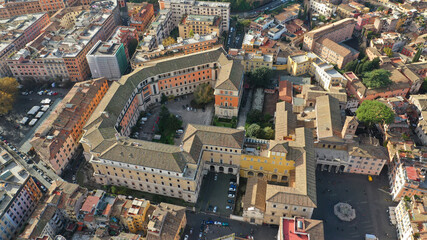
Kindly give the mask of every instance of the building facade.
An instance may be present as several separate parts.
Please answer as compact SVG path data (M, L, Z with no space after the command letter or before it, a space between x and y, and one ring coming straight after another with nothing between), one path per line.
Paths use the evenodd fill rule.
M170 9L172 13L173 22L176 27L181 21L183 16L192 14L195 15L204 15L217 16L221 17L222 21L222 31L229 31L230 9L230 3L224 2L210 2L190 0L160 0L159 3L160 9Z
M179 36L184 39L193 37L195 33L196 34L203 35L208 35L215 32L217 36L221 36L222 31L222 27L221 22L222 19L216 16L194 15L188 15L183 18L182 22L178 25L179 31Z
M147 27L150 23L154 16L154 8L152 4L144 2L141 3L134 5L132 5L132 10L131 8L128 12L129 18L129 26L132 27L136 28L137 32L141 37Z
M118 44L115 43L98 41L86 56L91 72L93 78L105 78L109 80L118 80L124 74L128 67L128 63L126 55L124 46L122 43Z
M30 142L42 161L49 165L57 174L61 173L68 163L74 154L79 144L79 141L82 135L82 131L83 127L94 110L108 90L108 83L106 79L96 79L76 84L64 98L57 108L55 112L50 115L36 133Z

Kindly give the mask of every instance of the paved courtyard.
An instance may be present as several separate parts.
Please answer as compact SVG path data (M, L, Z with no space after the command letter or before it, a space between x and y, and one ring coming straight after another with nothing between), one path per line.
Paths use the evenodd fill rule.
M189 123L205 125L211 125L214 111L213 102L205 107L205 110L201 109L192 110L192 111L186 110L188 105L190 108L190 103L193 98L192 93L187 95L178 97L174 100L168 101L165 106L167 107L171 114L178 115L180 119L183 123L182 127L185 129ZM157 128L157 122L160 112L161 106L160 104L148 110L147 120L141 128L139 136L140 139L151 141ZM181 138L175 138L175 144L178 145L181 143Z
M231 179L236 179L236 176L231 174L217 173L217 180L215 180L215 172L210 172L204 177L196 208L201 211L213 213L212 211L215 206L217 207L217 211L215 214L227 217L232 213L232 210L226 209L226 205L234 207L235 204L231 204L226 201L231 200L235 201L235 198L228 198L229 184Z
M397 239L395 226L390 224L389 216L387 211L389 206L394 206L397 204L392 202L388 190L387 176L384 172L379 176L373 176L373 182L368 182L368 176L353 174L340 174L317 171L317 200L318 204L317 208L314 212L312 218L324 220L325 239L332 240L355 240L364 239L365 234L373 234L382 240L392 240ZM344 222L339 220L333 213L333 206L339 202L349 203L356 211L356 219L350 222Z
M256 225L252 225L248 223L229 219L207 214L201 213L197 213L187 212L187 225L184 232L184 235L189 235L189 240L195 240L199 239L198 234L199 236L201 225L203 220L208 221L218 221L230 223L228 227L208 225L208 230L206 231L201 239L205 239L209 240L234 233L239 237L245 238L248 236L252 235L255 240L275 240L278 232L278 227L272 227L265 225L258 226ZM190 231L191 227L194 233L190 234Z

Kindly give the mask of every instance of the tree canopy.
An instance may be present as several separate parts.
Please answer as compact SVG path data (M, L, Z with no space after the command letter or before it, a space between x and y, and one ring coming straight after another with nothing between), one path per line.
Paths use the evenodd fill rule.
M393 56L393 52L391 48L387 47L386 46L383 50L385 54L389 57L392 57Z
M395 115L392 109L391 109L384 104L378 101L374 100L365 100L356 111L356 115L358 120L362 122L363 122L369 126L371 126L375 124L389 124L393 122L394 120Z
M211 85L207 83L203 83L203 84L198 85L196 89L193 94L194 95L194 99L197 104L202 105L206 104L214 100L214 91Z
M377 88L386 87L393 83L390 79L391 74L389 71L382 69L376 69L370 72L366 72L363 76L362 80L364 85L369 88Z
M258 124L254 123L252 124L248 127L247 127L246 131L246 135L249 137L256 137L259 133L261 129L261 128Z
M5 114L12 110L16 95L18 91L18 87L19 85L15 78L7 77L3 77L5 78L0 78L0 114Z
M260 67L262 68L257 68L250 72L249 75L249 83L254 86L257 87L266 87L270 84L270 80L273 74L273 71L270 69L266 67Z
M168 46L176 43L176 40L174 38L170 37L163 39L162 44L165 48L166 47ZM191 32L190 33L191 35Z

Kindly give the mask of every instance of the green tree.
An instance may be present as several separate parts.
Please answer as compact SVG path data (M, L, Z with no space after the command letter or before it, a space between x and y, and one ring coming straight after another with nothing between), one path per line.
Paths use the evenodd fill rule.
M207 83L203 83L203 84L198 85L196 89L193 94L194 96L194 100L195 100L197 104L203 105L209 103L214 100L214 91L211 85Z
M8 113L13 107L13 105L15 101L16 95L18 92L18 87L19 85L15 78L7 77L3 77L5 78L0 78L0 115Z
M356 59L355 59L351 61L346 64L344 68L345 71L353 71L353 72L355 71L358 64L358 60Z
M246 130L246 135L249 137L254 137L258 136L259 132L260 132L261 128L258 124L254 123L254 124L249 125Z
M425 94L427 91L427 77L425 78L424 79L424 80L422 84L422 89L424 92Z
M191 29L189 33L189 37L192 38L194 37L194 33L192 29Z
M373 69L379 69L380 65L380 61L379 57L377 57L372 60L373 65Z
M392 109L391 109L384 104L378 101L374 100L365 100L356 111L356 115L358 120L365 123L367 126L371 127L375 124L389 124L393 122L394 120L395 115Z
M301 7L298 12L298 19L302 19L302 12Z
M266 139L274 139L275 135L275 131L270 127L265 127L263 130L263 138Z
M370 72L365 73L363 76L362 81L365 86L369 88L378 88L390 86L389 85L393 83L390 79L391 74L389 71L382 69L377 69Z
M270 80L273 74L272 70L266 67L260 67L262 68L257 68L253 70L253 71L249 73L249 83L254 86L257 87L266 87L270 84Z
M168 98L163 92L161 96L161 102L160 100L161 104L162 104L166 103L168 100Z
M263 113L261 111L254 109L256 110L253 110L249 111L247 115L246 122L250 124L253 123L259 123L263 121L264 119Z
M168 46L176 43L176 40L174 38L170 37L163 39L162 44L165 48L166 47ZM191 36L191 32L190 30L190 34Z
M393 52L391 48L387 47L386 46L383 50L385 54L389 57L392 57L393 56Z

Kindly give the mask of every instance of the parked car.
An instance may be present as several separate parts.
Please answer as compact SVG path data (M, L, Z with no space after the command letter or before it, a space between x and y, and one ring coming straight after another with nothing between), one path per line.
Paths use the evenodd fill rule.
M188 234L187 236L186 234L184 237L184 240L188 240L189 238Z
M228 202L226 203L234 204L234 200L230 199L226 201Z
M215 173L214 180L217 181L218 177L217 173L216 175Z
M213 212L216 213L217 211L217 207L216 205L213 209Z
M235 192L237 190L234 188L229 188L230 193L231 192Z
M233 184L230 184L230 188L237 188L237 186Z
M228 196L228 198L234 198L235 196L235 194L229 193Z
M207 221L206 223L207 225L211 225L214 224L214 221ZM191 232L191 231L190 230L190 232Z
M227 205L226 208L227 209L232 210L232 206Z
M202 238L203 236L203 232L200 232L199 234L199 238Z
M216 221L215 220L214 225L220 225L223 224L219 221Z
M222 226L229 226L229 223L227 222L222 222Z

